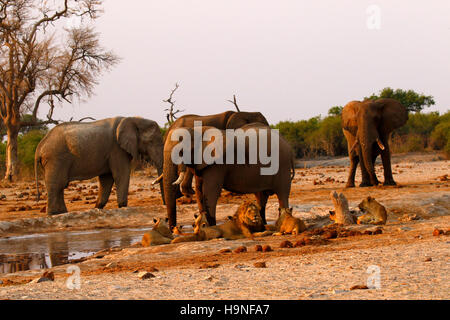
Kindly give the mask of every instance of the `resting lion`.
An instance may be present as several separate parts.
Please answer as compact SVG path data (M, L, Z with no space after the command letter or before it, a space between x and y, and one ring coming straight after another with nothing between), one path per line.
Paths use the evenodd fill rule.
M170 230L167 223L168 219L167 218L164 220L160 218L154 220L155 224L153 228L149 232L145 233L142 239L142 245L145 247L156 245L167 244L171 243L172 239L173 239L173 235Z
M189 234L182 236L176 238L171 241L171 243L190 242L195 241L203 241L208 240L205 231L204 231L206 227L206 223L203 223L200 225L195 226L193 234Z
M304 223L301 219L293 217L292 213L294 209L290 208L279 208L279 217L275 225L278 232L277 234L290 234L297 235L306 230L306 227Z
M194 228L202 234L195 236L191 235L189 236L176 238L172 243L191 241L198 241L209 240L219 238L224 238L228 240L233 240L257 236L266 236L272 234L271 230L266 232L260 214L260 209L255 203L248 201L243 203L232 217L228 217L228 220L224 224L213 226L208 226L206 219L206 213L202 212L196 219L194 223ZM182 240L178 240L181 238L186 238Z
M386 224L387 217L387 213L385 207L379 203L373 198L369 196L361 202L358 206L361 211L366 213L365 214L357 218L357 224L372 224L377 225Z

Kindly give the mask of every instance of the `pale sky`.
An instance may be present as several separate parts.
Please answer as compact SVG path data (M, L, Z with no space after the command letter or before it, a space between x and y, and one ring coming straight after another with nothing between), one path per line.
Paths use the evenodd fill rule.
M450 109L450 0L381 0L377 1L355 0L321 0L317 1L289 0L136 0L128 1L106 0L104 4L105 13L95 22L103 45L121 57L123 61L102 77L93 97L84 102L66 106L55 111L54 118L66 120L90 116L99 119L116 116L139 116L155 120L163 127L165 121L164 102L177 81L181 85L175 95L176 105L187 113L210 114L234 109L233 105L225 101L236 94L242 111L261 111L271 124L279 121L307 119L320 114L325 115L330 107L361 99L386 87L409 89L434 96L437 105L425 110L445 112ZM371 4L380 7L380 29L368 29L367 22L373 13L366 10ZM44 107L39 116L45 117L46 111Z

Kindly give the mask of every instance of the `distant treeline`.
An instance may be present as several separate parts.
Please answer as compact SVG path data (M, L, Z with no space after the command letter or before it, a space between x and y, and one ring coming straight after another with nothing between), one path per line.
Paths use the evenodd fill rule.
M347 155L347 143L342 131L340 111L342 107L332 107L326 117L314 117L308 120L293 121L282 121L271 127L279 130L281 135L285 137L291 144L297 158L312 158L320 156L342 156ZM438 112L422 113L409 113L409 119L406 125L393 132L390 145L393 153L439 150L444 150L450 157L450 110L441 116ZM25 130L19 135L18 150L22 177L33 177L34 153L38 143L45 135L48 130L45 126L31 130ZM6 142L0 142L0 177L5 173Z

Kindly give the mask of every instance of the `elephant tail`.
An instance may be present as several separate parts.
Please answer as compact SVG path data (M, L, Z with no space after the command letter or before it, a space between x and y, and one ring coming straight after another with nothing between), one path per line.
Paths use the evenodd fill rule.
M36 191L37 190L36 198L36 202L38 202L40 199L39 185L38 178L38 167L40 163L41 158L37 151L35 157L34 165L35 175Z

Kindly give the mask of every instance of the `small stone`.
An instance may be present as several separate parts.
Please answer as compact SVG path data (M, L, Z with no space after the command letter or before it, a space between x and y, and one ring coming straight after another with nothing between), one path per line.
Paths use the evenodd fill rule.
M262 252L263 250L262 246L260 245L255 245L254 249L255 249L256 252Z
M266 268L267 266L266 267L266 262L255 262L254 265L255 268Z
M350 290L359 290L370 289L365 285L355 285L351 287Z
M291 242L287 240L286 240L282 242L281 241L280 248L293 248L293 246L292 242Z
M143 271L138 273L138 278L140 278L142 280L151 279L149 278L153 278L155 277L152 273L145 271Z
M199 269L210 269L217 268L221 265L217 263L215 264L204 264L199 267Z
M218 252L221 254L227 253L231 253L233 251L231 249L227 248L223 249L222 249Z
M109 263L104 267L109 268L116 268L117 267L117 263L113 262Z
M240 246L238 247L232 252L237 253L247 252L247 248L244 246Z
M433 236L438 236L444 233L443 230L437 229L438 228L434 229L433 234Z
M262 247L262 251L265 252L269 252L273 251L273 250L270 245L265 245Z
M425 260L425 262L429 262L433 260L432 259L431 257L427 257Z

